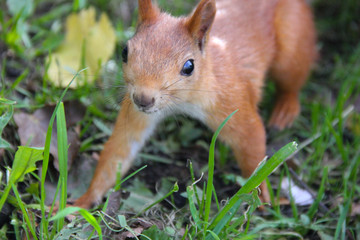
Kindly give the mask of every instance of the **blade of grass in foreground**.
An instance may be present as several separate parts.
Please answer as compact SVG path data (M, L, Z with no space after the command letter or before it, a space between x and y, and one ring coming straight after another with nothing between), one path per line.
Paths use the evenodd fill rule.
M58 154L60 175L58 184L60 185L60 191L59 210L63 210L66 206L67 198L67 171L68 151L67 134L64 105L62 101L57 112L56 111L57 129L58 152ZM58 231L62 230L64 223L64 218L60 218L57 224Z
M241 195L249 193L263 182L267 176L271 174L283 161L295 151L297 147L297 143L293 142L288 144L282 148L277 152L267 161L260 164L260 165L250 177L242 188L232 197L228 203L220 212L215 218L212 222L209 228L218 235L225 225L231 220L237 209L241 203Z
M195 197L195 195L194 188L197 186L192 185L190 186L188 186L186 190L187 190L187 196L188 198L190 211L192 216L193 220L198 228L201 229L201 221L199 217L199 213L196 208L194 201Z
M91 224L98 233L99 235L99 239L101 240L103 239L102 235L102 231L100 226L94 216L92 216L90 212L86 210L79 207L68 207L60 211L54 216L49 219L49 221L52 221L64 218L68 215L78 212L83 216L85 220Z
M309 219L313 219L318 209L320 203L324 195L325 191L325 183L327 182L328 174L328 166L326 166L323 170L322 178L319 190L317 194L317 198L316 199L308 211L307 214L309 218Z
M214 134L212 138L212 139L209 151L208 170L208 176L206 192L205 205L205 212L204 219L205 225L204 232L206 232L208 224L211 206L212 193L213 189L213 182L214 168L215 162L214 158L215 152L215 146L216 140L220 132L225 125L229 120L238 110L236 110L227 117L218 128Z
M12 183L11 186L13 190L20 207L21 210L23 214L23 219L24 217L26 224L24 224L28 227L29 227L31 233L33 237L33 239L37 240L38 239L33 226L35 225L31 223L30 218L28 214L27 208L26 210L23 202L22 201L19 192L18 192L16 187L15 184Z
M15 155L11 171L8 182L2 194L0 201L0 211L8 197L10 191L13 185L15 185L19 182L23 181L25 174L36 170L36 162L43 159L43 149L39 148L32 148L23 146L19 146L17 151Z
M291 180L291 179L290 175L289 170L286 163L285 162L284 166L287 179L288 183L289 183L288 190L290 198L290 204L292 211L293 217L296 221L299 220L299 216L297 207L295 201L292 191L293 186L292 186L293 184Z
M44 155L41 176L41 187L40 185L41 193L41 204L40 202L42 219L41 222L41 226L40 230L41 232L41 236L46 237L44 236L49 237L48 234L48 218L46 217L45 210L45 200L46 196L45 187L45 181L49 163L51 138L54 120L55 120L55 115L61 102L69 88L72 83L82 71L86 70L87 69L82 69L74 75L74 76L68 85L63 92L56 106L49 122L49 123L46 135L44 151Z
M345 236L348 222L347 221L347 216L350 210L351 206L353 202L353 198L355 195L356 190L355 189L357 185L358 170L360 165L360 157L358 154L353 160L350 166L351 171L349 173L345 174L343 182L344 188L343 194L344 196L344 203L339 206L339 214L340 214L336 228L334 239L346 239Z

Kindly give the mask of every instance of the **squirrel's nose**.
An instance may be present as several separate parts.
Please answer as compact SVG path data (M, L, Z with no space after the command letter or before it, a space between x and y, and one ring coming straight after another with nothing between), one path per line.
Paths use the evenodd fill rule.
M142 110L147 110L154 106L155 101L154 97L150 97L144 94L140 94L140 95L133 94L133 99L135 104Z

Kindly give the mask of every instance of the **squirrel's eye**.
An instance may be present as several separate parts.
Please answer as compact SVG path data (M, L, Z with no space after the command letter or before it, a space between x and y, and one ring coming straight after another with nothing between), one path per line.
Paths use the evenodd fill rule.
M128 59L128 48L126 45L122 51L122 61L125 63L127 63Z
M194 67L194 60L192 59L188 60L187 60L183 66L182 70L181 70L180 74L184 76L189 76L193 73Z

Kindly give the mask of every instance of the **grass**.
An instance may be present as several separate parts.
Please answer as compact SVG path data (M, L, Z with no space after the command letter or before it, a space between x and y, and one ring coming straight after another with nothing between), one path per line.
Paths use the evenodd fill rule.
M86 108L85 116L79 121L81 146L78 156L87 158L99 151L111 132L111 127L116 118L118 97L122 85L121 70L104 73L102 77L94 86L89 85L79 89L62 91L47 82L45 57L59 46L63 37L61 25L66 15L92 5L109 14L115 27L118 40L116 52L113 58L116 63L120 63L122 45L133 32L136 16L127 17L117 12L112 1L66 1L57 6L47 0L29 1L21 7L9 9L5 1L1 2L0 23L0 50L7 54L2 54L0 76L0 146L1 166L0 209L3 214L0 218L0 235L10 239L31 239L108 238L130 236L136 239L360 239L360 196L359 172L360 164L360 65L359 22L360 6L355 0L335 1L316 0L312 2L319 36L320 59L301 96L302 112L292 128L281 132L269 132L268 149L275 154L238 190L234 182L241 181L228 147L220 143L215 149L216 133L211 142L211 134L201 124L180 116L173 119L167 119L140 154L142 161L137 161L130 175L118 183L102 207L89 211L77 208L65 208L71 179L67 172L68 140L63 102L78 99ZM56 104L49 123L44 148L32 148L20 145L12 115L22 109L32 112L50 103ZM302 206L295 204L295 198L291 196L289 205L279 205L278 200L281 195L281 181L290 179L303 188L309 189L314 199L310 205ZM58 179L57 192L60 212L55 216L50 215L57 200L52 201L49 214L45 197L48 193L45 184L49 177ZM50 143L56 117L58 132L59 176L51 172ZM176 15L189 13L196 1L159 1L160 6ZM265 206L263 213L255 208L259 205L257 193L254 189L265 177L270 190L271 206ZM265 120L269 116L275 86L270 83L266 87L261 112ZM116 191L132 190L130 196L121 198L121 203L115 212L109 213ZM189 173L186 180L176 175L184 169ZM65 216L80 213L70 224ZM268 179L267 176L287 158L287 164L276 169ZM293 144L285 145L294 140L300 145L296 151ZM184 161L186 157L192 160L187 167ZM140 235L135 232L139 226L143 230ZM179 199L187 199L183 205L178 203ZM209 174L205 177L200 174L205 171ZM168 170L174 171L166 176ZM35 171L41 165L41 171Z

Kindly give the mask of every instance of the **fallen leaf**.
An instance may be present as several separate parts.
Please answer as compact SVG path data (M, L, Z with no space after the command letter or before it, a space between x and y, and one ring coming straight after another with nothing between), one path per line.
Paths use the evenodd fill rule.
M122 194L121 191L114 191L116 192L111 192L111 193L108 198L109 198L107 207L106 212L109 216L116 216L116 215L118 212L121 205Z
M138 227L136 228L132 228L132 232L127 231L123 233L121 237L122 237L122 239L134 238L134 239L138 237L144 230L144 228L142 227Z
M115 235L115 239L123 240L128 239L135 239L142 233L147 229L151 228L153 226L157 229L159 228L153 223L140 218L139 218L128 227L130 227L132 232L128 231L125 231L119 234L120 235Z
M72 168L68 172L68 178L67 185L68 193L70 193L70 198L67 199L68 203L72 203L76 199L84 194L88 188L94 173L97 164L97 160L93 158L84 152L77 157L76 162ZM45 203L50 205L54 199L55 193L57 189L57 182L52 179L49 173L45 182L45 188L47 193ZM48 170L55 170L49 168Z
M37 110L32 114L20 112L14 114L14 120L18 127L18 132L20 139L21 145L25 146L38 147L44 147L49 122L55 106L47 106ZM75 101L73 102L65 102L65 113L67 125L68 130L67 131L69 147L68 150L68 168L70 169L74 159L76 157L80 144L76 131L71 126L78 122L85 115L85 109L79 102ZM54 166L58 169L58 158L57 140L56 125L54 125L52 134L50 152L52 154L54 161Z
M101 65L106 63L114 52L116 39L115 32L106 14L102 13L97 23L96 20L96 13L94 8L90 7L89 9L83 10L77 14L74 13L67 17L66 22L66 34L64 43L46 60L51 63L50 64L47 72L49 79L55 86L66 87L69 83L76 72L84 68L88 68L84 76L92 76L90 77L78 77L70 87L73 88L81 87L86 83L92 82L100 71Z
M351 211L351 215L352 217L359 216L360 216L360 202L358 203L353 203L352 206Z

